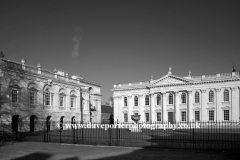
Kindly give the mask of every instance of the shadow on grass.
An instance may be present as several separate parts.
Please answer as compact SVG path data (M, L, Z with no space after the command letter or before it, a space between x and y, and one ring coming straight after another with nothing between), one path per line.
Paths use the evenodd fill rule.
M13 160L46 160L53 156L53 154L39 152L35 152L35 153L28 154L28 155L16 158L10 159ZM77 157L69 157L71 158L60 159L63 160L81 160Z
M32 153L25 156L12 159L13 160L46 160L52 156L52 154L37 152L33 153Z

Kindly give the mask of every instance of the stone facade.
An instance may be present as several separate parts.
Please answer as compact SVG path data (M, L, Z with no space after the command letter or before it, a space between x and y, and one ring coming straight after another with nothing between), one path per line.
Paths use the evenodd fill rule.
M199 121L239 121L240 115L240 95L239 91L240 83L240 79L239 72L235 72L235 68L231 73L223 73L211 75L191 76L190 71L188 76L184 77L180 77L173 75L170 67L168 74L161 78L156 80L150 79L150 81L125 84L114 85L113 91L114 105L114 117L115 121L124 122L133 122L131 119L131 115L137 114L141 116L140 121L145 122L176 122Z
M69 77L68 73L60 70L56 70L53 72L43 69L40 64L35 67L25 64L24 58L20 63L2 59L4 56L1 51L0 68L0 77L1 81L0 85L1 99L0 107L1 113L0 117L1 121L6 121L11 122L12 120L31 121L46 121L47 118L53 121L59 121L60 117L64 116L64 121L70 121L74 120L79 123L82 120L84 121L101 122L101 85L87 81L80 76L75 76ZM83 119L80 118L83 114Z

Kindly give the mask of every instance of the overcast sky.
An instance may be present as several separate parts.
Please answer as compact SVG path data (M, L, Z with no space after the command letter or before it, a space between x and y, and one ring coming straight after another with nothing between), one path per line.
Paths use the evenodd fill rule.
M23 0L19 1L15 0L0 0L0 51L4 52L5 58L20 62L22 58L26 58L26 63L35 66L39 63L45 68L52 71L56 68L61 69L67 72L71 75L81 75L84 79L101 84L102 100L104 104L112 94L111 90L114 84L135 82L148 81L152 74L154 79L158 79L167 74L169 66L171 65L173 74L179 76L187 76L189 70L193 76L198 75L230 72L234 61L238 72L240 67L239 61L240 59L240 5L239 1L201 0L197 1L191 0L178 0L174 1L170 0L159 0L155 1L147 0L143 1L139 0L108 0L97 0L93 1L89 0L55 0Z

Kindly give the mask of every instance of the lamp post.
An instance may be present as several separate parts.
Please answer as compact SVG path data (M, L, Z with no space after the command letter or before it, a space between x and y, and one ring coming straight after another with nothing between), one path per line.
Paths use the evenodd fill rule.
M82 97L81 87L79 88L79 92L80 96L79 94L80 102L81 116L81 124L83 124L83 110Z
M89 87L88 92L89 90L89 112L90 118L90 122L92 122L91 108L91 104L90 101L91 103L90 99L91 97L90 96L92 88L93 87Z

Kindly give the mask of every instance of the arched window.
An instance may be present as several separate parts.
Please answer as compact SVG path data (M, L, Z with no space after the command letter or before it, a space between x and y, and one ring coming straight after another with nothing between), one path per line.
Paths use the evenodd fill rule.
M199 103L200 101L199 96L199 92L197 92L199 91L195 92L195 103Z
M60 89L59 92L59 106L62 107L66 107L66 97L65 90L64 89Z
M70 93L70 106L71 108L75 108L76 106L76 93L73 89Z
M146 95L145 98L145 105L149 105L149 95Z
M171 92L169 95L169 104L173 104L173 94Z
M20 82L17 80L11 80L10 84L9 85L11 95L10 100L12 103L18 103L19 101L19 94L21 87L19 86Z
M181 100L182 104L186 104L186 93L182 93L181 96Z
M134 98L134 106L138 106L138 97L136 95Z
M44 96L43 94L44 100L44 105L51 106L55 105L54 104L54 94L51 89L51 87L50 89L47 85L44 90Z
M161 95L159 93L157 96L157 105L160 105L161 103Z
M127 107L128 106L127 101L127 97L124 97L124 107Z
M35 88L37 88L36 84L32 83L28 86L29 97L29 101L30 105L36 104L37 102L37 91L39 91Z
M227 102L229 101L229 92L226 88L224 91L224 101Z
M44 93L44 99L45 105L50 105L50 93L49 89L46 89Z
M214 93L211 89L209 92L209 102L214 102Z

